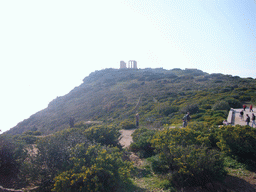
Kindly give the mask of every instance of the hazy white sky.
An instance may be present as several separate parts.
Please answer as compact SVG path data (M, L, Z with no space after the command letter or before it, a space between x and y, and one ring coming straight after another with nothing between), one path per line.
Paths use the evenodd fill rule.
M237 75L243 77L256 77L256 0L157 0L93 0L46 0L42 1L28 0L0 0L0 81L1 91L0 100L1 130L5 131L14 126L19 122L40 110L46 108L49 102L58 96L65 95L76 86L81 84L83 78L93 71L108 68L118 68L120 61L137 60L139 69L149 67L153 68L162 67L166 69L179 68L197 68L209 73L219 73Z

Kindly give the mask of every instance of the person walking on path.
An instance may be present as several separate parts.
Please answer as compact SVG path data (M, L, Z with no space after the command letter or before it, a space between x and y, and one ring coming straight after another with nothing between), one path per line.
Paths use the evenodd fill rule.
M187 125L187 121L184 119L182 119L183 122L182 127L186 127Z
M256 128L255 120L255 116L253 112L252 115L252 128L254 124L255 126Z
M250 119L250 118L248 114L246 114L246 118L245 122L246 120L246 125L248 125L249 127Z
M136 119L136 127L139 127L139 114L137 113L135 117Z
M189 112L187 112L187 114L183 117L182 121L183 119L183 127L186 127L188 122L189 122L191 118L190 117Z
M240 112L240 116L241 120L244 120L244 113L242 109Z
M251 104L249 110L250 108L250 112L253 112L253 106Z
M247 106L244 104L243 107L244 112Z

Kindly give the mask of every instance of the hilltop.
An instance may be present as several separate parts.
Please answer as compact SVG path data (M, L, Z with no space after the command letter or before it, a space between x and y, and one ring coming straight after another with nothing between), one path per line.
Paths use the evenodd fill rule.
M48 107L32 115L27 119L21 122L7 132L10 134L19 134L31 130L37 130L46 135L65 129L69 127L69 118L74 117L76 123L82 121L91 121L95 120L104 122L119 123L125 120L134 121L134 115L137 111L140 115L140 122L144 125L148 125L158 127L167 124L177 124L181 123L181 119L187 111L191 112L193 121L206 121L212 124L220 124L227 116L227 111L232 107L241 107L243 102L255 102L256 80L251 78L241 78L237 76L218 74L209 74L197 69L186 69L184 70L176 68L171 70L167 70L160 68L154 69L148 68L146 69L106 69L94 72L83 79L83 83L64 96L58 97L49 103Z

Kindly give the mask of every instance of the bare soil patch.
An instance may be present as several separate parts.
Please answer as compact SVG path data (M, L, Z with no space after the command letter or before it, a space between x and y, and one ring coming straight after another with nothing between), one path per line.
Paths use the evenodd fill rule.
M137 129L132 129L126 130L122 129L124 130L120 130L121 136L120 143L123 147L124 148L129 147L129 145L133 142L132 139L132 135L131 137L132 133Z

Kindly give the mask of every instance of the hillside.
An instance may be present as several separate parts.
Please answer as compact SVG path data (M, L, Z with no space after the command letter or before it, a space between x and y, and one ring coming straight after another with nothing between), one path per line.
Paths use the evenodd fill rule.
M129 70L106 69L92 73L84 79L82 84L63 97L59 97L52 101L47 108L33 115L13 128L6 134L0 135L0 154L1 158L0 169L0 187L17 189L26 188L26 191L119 191L209 191L255 191L256 175L256 129L249 126L218 126L226 118L230 108L240 108L244 103L255 105L256 80L251 78L243 78L220 74L209 74L194 69L180 70L149 69ZM186 128L180 128L183 116L188 110L191 114L191 120ZM138 111L140 115L140 126L135 129L129 129L135 125L135 115ZM102 125L86 125L83 121L102 121ZM76 124L73 128L69 128L69 118L74 116Z
M46 135L62 130L69 127L69 118L74 117L76 122L83 121L96 120L119 123L125 120L134 121L134 115L136 111L140 114L140 123L144 125L149 125L157 127L167 124L177 124L181 123L181 119L187 111L191 111L192 121L206 121L212 124L220 124L226 118L229 107L241 107L242 103L247 102L255 103L256 99L255 95L256 87L256 80L251 78L241 78L237 76L218 74L208 74L202 71L194 69L188 69L184 70L178 69L166 70L161 68L155 69L147 69L129 70L107 69L93 72L89 76L84 78L83 82L80 86L76 87L67 94L57 98L50 102L47 108L38 112L9 130L7 133L12 134L20 134L29 130L37 130Z

